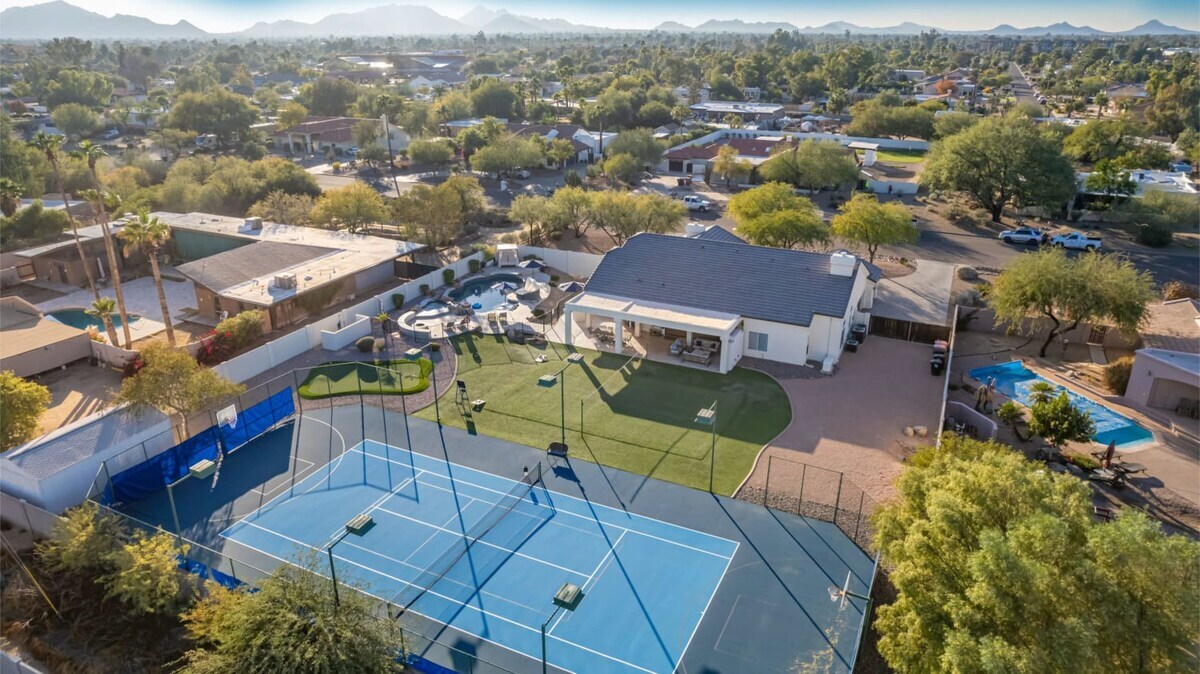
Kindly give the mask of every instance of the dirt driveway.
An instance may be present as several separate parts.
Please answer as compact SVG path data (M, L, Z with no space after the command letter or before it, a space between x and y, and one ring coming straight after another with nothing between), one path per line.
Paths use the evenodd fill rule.
M944 378L929 374L930 344L904 342L870 335L856 353L845 353L833 378L818 375L779 379L791 400L794 421L762 454L743 490L761 490L767 481L768 457L777 457L842 473L847 480L878 502L894 495L893 481L901 470L901 441L908 445L933 442L938 427ZM770 490L800 491L800 471L787 469L782 462L773 461ZM923 425L930 431L927 439L905 437L904 427ZM811 470L805 480L806 490L822 484L836 490L836 481L815 479ZM817 494L805 493L805 500Z

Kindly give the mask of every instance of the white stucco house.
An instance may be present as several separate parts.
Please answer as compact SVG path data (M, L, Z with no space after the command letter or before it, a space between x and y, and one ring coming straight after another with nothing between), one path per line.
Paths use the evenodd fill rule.
M1124 397L1138 406L1166 411L1194 433L1200 432L1200 425L1195 420L1197 416L1196 408L1200 406L1200 301L1185 298L1148 306L1145 324L1139 330L1143 347L1137 351Z
M327 117L310 116L296 126L275 131L272 135L273 145L276 149L305 153L321 153L331 150L340 155L356 145L354 132L356 127L364 122L378 125L381 132L376 142L380 147L388 148L389 139L382 135L383 120L373 118ZM388 124L392 152L408 148L410 140L408 134L394 124Z
M565 342L572 345L575 332L604 329L620 345L628 335L644 341L648 355L658 350L678 359L726 373L745 356L798 365L815 363L828 372L838 362L854 325L868 323L881 270L845 250L828 254L751 245L717 226L693 238L644 233L633 236L622 246L607 252L583 291L564 305Z

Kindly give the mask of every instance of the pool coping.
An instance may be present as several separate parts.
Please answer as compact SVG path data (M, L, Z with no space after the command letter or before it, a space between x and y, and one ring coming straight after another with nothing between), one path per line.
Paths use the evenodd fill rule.
M1109 407L1111 411L1126 417L1136 424L1140 425L1151 434L1152 439L1125 446L1118 446L1121 451L1127 453L1135 453L1164 443L1162 435L1162 424L1155 421L1140 411L1114 400L1122 397L1104 393L1062 375L1051 366L1042 363L1039 359L1015 355L1010 361L996 362L992 366L1002 365L1009 362L1019 362L1036 375L1105 407ZM970 374L971 370L986 366L979 366L962 371L962 376L978 385L984 384ZM1102 447L1106 445L1090 438L1088 444ZM1024 405L1018 401L998 392L1005 399Z

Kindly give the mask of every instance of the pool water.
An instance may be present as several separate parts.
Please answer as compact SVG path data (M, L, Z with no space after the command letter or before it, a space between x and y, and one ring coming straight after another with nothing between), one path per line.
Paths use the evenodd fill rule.
M1071 403L1078 408L1088 413L1095 425L1094 441L1106 445L1114 441L1119 448L1153 441L1153 435L1133 421L1086 397L1079 395L1032 372L1018 360L997 365L977 368L968 371L971 377L982 383L990 377L996 378L996 389L1006 396L1027 406L1031 406L1029 392L1032 385L1038 382L1046 382L1059 391L1066 391Z
M507 295L522 287L524 279L518 275L510 274L497 274L467 281L459 288L452 290L448 293L451 298L457 301L470 303L476 312L488 312L507 307L509 303ZM512 286L507 289L492 288L505 281Z
M62 309L45 313L46 317L61 323L85 331L88 327L93 326L103 333L106 329L100 317L89 315L82 309ZM114 326L117 330L122 328L122 323L119 314L115 313L110 315ZM131 326L141 319L140 315L134 314L128 314L128 319Z

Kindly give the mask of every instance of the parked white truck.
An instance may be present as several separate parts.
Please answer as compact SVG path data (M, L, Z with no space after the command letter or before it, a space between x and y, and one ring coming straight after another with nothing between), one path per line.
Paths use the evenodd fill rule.
M693 211L706 212L711 208L712 204L711 202L695 195L687 195L682 198L682 201L689 211Z
M1050 243L1056 247L1083 250L1099 250L1101 246L1101 237L1090 237L1078 232L1071 232L1066 234L1062 234L1051 237Z

